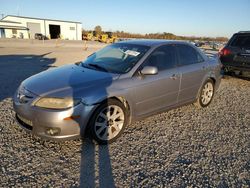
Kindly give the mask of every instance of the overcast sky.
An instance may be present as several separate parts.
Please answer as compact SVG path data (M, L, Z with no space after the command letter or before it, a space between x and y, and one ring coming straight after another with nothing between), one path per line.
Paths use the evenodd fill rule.
M178 35L193 36L223 36L230 37L232 34L241 30L250 30L250 0L87 0L36 0L0 0L0 14L9 15L16 15L34 17L56 19L78 21L82 22L83 29L92 29L97 25L101 25L104 30L114 31L121 30L136 33L145 33L168 32Z

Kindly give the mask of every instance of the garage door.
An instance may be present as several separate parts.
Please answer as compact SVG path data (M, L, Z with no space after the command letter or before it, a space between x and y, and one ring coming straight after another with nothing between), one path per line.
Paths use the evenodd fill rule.
M41 33L41 28L40 23L37 23L27 22L27 27L29 28L30 38L33 38L34 40L35 33Z

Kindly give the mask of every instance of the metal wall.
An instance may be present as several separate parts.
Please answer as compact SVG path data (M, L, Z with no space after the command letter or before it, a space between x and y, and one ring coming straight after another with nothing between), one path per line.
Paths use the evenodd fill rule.
M29 28L30 38L33 38L34 40L35 33L41 33L41 27L40 23L37 23L27 22L27 27Z

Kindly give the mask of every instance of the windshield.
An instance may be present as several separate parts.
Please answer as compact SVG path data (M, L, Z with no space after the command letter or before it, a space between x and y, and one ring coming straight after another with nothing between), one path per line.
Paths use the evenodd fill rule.
M92 69L114 73L123 74L129 72L134 66L144 55L148 50L151 47L141 45L117 43L108 46L95 53L90 56L84 61L81 64L81 66Z

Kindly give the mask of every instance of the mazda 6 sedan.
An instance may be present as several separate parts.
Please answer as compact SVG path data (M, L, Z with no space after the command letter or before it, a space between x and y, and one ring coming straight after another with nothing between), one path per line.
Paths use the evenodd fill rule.
M63 140L83 137L86 131L100 144L105 144L110 143L117 139L122 133L127 125L136 120L177 107L191 103L194 103L201 107L205 107L210 104L216 91L219 86L221 78L220 72L221 66L219 59L215 59L209 58L205 55L196 47L189 43L181 41L153 40L133 40L120 42L110 45L91 55L82 62L48 70L35 75L23 81L15 93L13 102L17 120L22 127L29 132L46 139Z

